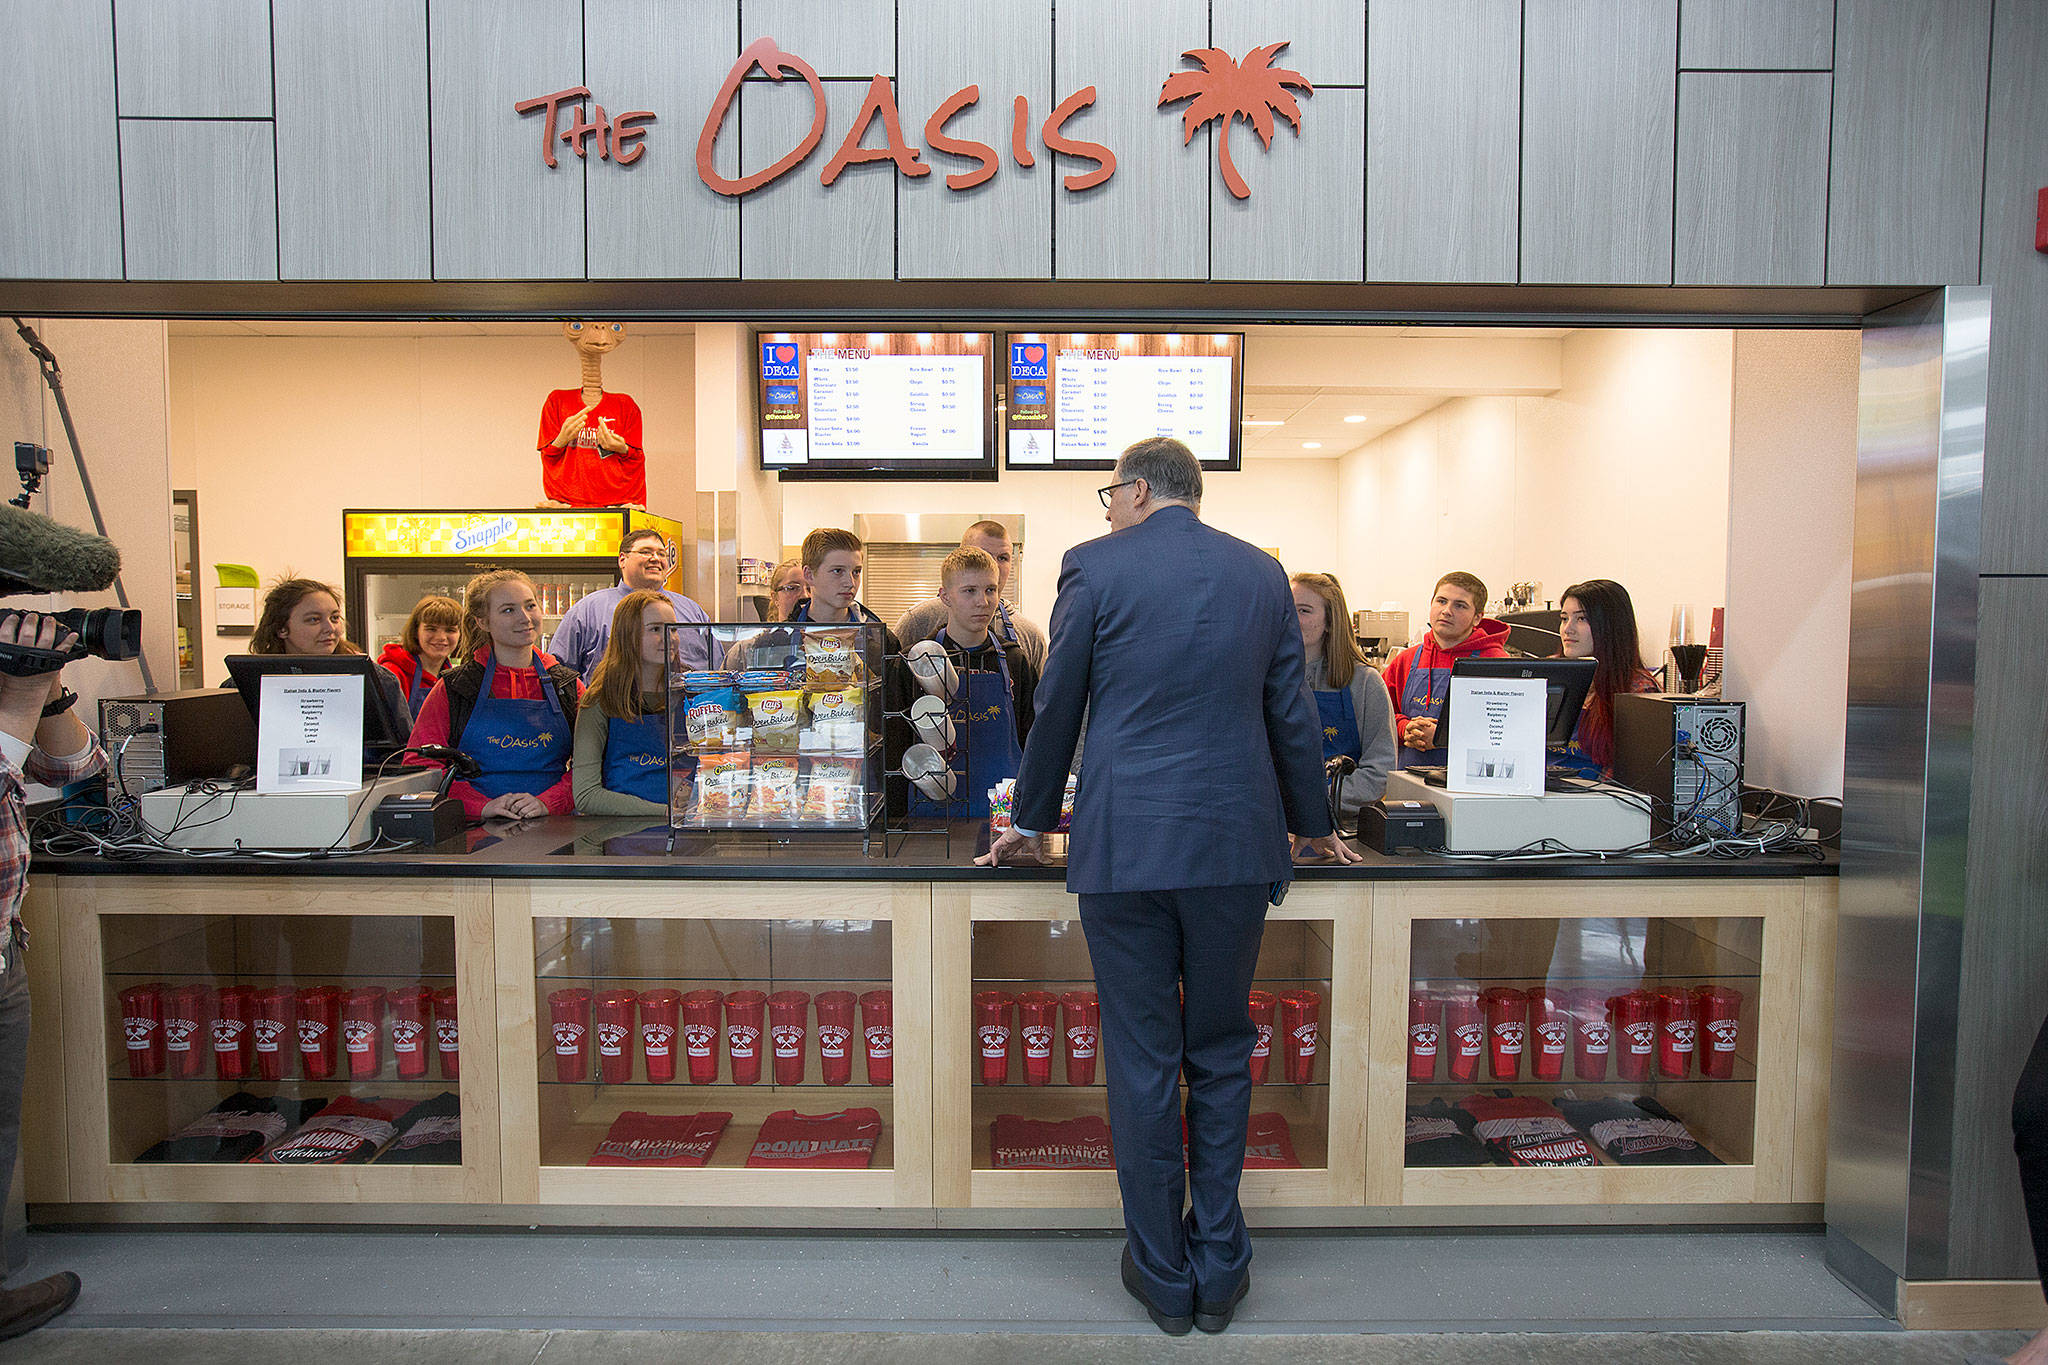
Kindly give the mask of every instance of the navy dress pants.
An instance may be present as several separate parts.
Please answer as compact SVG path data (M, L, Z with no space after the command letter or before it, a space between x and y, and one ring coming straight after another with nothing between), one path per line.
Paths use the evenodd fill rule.
M1183 1316L1197 1303L1227 1300L1247 1272L1252 1250L1238 1197L1250 1106L1249 1058L1256 1034L1247 1007L1263 932L1270 884L1080 895L1080 913L1097 986L1108 1110L1130 1252L1156 1309ZM1183 1166L1180 1081L1187 1081L1185 1116L1188 1144Z

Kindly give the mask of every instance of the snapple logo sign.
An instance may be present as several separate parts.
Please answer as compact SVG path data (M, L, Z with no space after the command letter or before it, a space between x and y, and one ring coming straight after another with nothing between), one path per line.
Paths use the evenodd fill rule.
M488 546L510 534L516 529L516 522L509 515L477 522L457 530L452 539L452 551L459 554Z
M826 86L810 63L763 36L747 46L726 75L701 126L695 150L698 178L716 194L738 198L763 187L799 167L820 146L828 118ZM1297 72L1269 65L1287 41L1255 48L1240 62L1217 48L1196 49L1182 54L1199 68L1171 73L1156 99L1159 108L1183 102L1184 147L1202 125L1220 121L1217 149L1220 173L1231 193L1241 200L1251 195L1230 154L1229 133L1239 119L1270 149L1277 113L1300 134L1300 110L1289 89L1312 93L1312 85ZM810 94L813 118L798 143L766 167L734 178L719 172L714 151L741 83L756 69L771 82L801 81ZM565 142L580 160L595 142L599 160L627 167L641 160L655 112L638 109L612 115L593 101L594 117L584 109L592 90L581 85L514 102L517 115L542 114L541 155L546 167L557 168L556 141ZM849 165L888 161L900 176L919 179L932 173L917 147L906 142L891 80L876 73L847 132L821 173L820 184L830 188ZM1002 154L988 143L949 135L946 126L981 100L981 86L971 83L946 96L922 127L923 142L931 150L974 165L944 176L949 191L965 191L996 177ZM1096 102L1097 88L1091 84L1065 95L1037 127L1038 141L1048 153L1091 164L1061 178L1067 191L1080 193L1108 181L1118 162L1109 146L1066 136L1067 123ZM1012 98L1008 157L1024 169L1035 165L1029 97ZM871 148L864 142L878 119L885 145ZM561 128L565 108L572 121Z

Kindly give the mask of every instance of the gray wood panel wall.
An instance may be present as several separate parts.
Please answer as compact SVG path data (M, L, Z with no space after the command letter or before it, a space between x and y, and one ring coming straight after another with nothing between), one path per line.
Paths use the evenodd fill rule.
M128 277L140 280L275 280L278 276L273 130L269 121L122 119L120 128L123 203Z
M773 37L781 49L809 62L821 77L870 78L874 73L895 74L897 46L896 7L894 0L739 0L738 21L741 47L761 37ZM714 6L702 4L689 6L692 10ZM960 6L971 11L980 7Z
M1832 67L1835 0L1681 0L1679 62L1684 69L1828 70Z
M0 278L117 279L124 272L111 8L105 5L50 5L44 0L0 0L0 114L11 134L0 141Z
M1673 282L1682 285L1730 284L1819 285L1825 278L1830 77L1823 72L1682 72L1678 108L1678 154Z
M432 277L431 180L429 161L426 13L415 0L353 0L342 6L323 0L272 0L275 51L277 184L280 270L285 279L426 279ZM389 136L386 130L423 130L415 135Z
M1830 183L1829 284L1864 284L1901 281L1930 284L1978 283L1991 0L1944 0L1938 5L1887 0L1839 0Z
M269 0L114 0L118 100L123 117L214 118L270 118L272 111L271 21Z
M895 167L887 161L848 165L829 189L820 183L826 166L854 123L868 85L866 79L826 81L828 119L822 139L802 163L742 201L740 212L740 264L747 278L794 279L891 278L895 273ZM792 78L779 83L756 80L745 81L738 98L741 173L749 174L771 165L803 140L814 119L814 100L806 83ZM880 121L871 127L867 145L882 145Z
M1272 65L1298 71L1318 88L1326 86L1362 87L1366 79L1366 0L1212 0L1210 45L1240 58L1254 48L1286 40L1290 44L1277 54ZM1377 21L1380 5L1372 7Z
M1252 130L1239 122L1229 131L1235 160L1252 194L1241 201L1221 187L1214 192L1211 211L1211 274L1214 279L1329 281L1360 281L1364 274L1364 205L1350 188L1364 162L1365 100L1362 89L1327 86L1302 99L1305 124L1313 117L1314 138L1298 137L1287 123L1278 120L1271 149L1263 149Z
M1667 284L1671 281L1677 0L1525 0L1521 231L1521 277L1524 282Z

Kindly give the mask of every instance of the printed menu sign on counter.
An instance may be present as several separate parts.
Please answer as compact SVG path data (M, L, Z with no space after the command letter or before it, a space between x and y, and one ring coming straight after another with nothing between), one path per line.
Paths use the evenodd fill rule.
M762 466L767 469L824 477L993 477L991 337L984 333L759 333L756 338Z
M353 791L362 785L363 678L356 676L270 675L262 677L258 718L257 789L259 793Z
M1240 468L1241 334L1134 334L1011 333L1005 338L1008 390L1006 425L1007 466L1012 469L1108 469L1128 445L1150 436L1175 436L1188 444L1205 468Z

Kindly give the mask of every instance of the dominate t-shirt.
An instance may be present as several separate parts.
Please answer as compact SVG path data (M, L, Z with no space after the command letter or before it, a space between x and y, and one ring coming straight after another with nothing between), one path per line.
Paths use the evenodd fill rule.
M731 1118L728 1112L709 1112L679 1115L656 1115L638 1111L625 1111L616 1119L588 1163L592 1167L701 1167L707 1164Z
M229 1096L175 1134L143 1152L136 1161L156 1163L242 1162L282 1136L323 1107L319 1099L263 1098L245 1091Z
M402 1101L366 1100L342 1095L329 1103L291 1135L252 1159L261 1164L354 1164L369 1162L397 1131L395 1121L407 1107Z
M991 1124L992 1165L998 1170L1053 1170L1108 1169L1114 1166L1113 1146L1107 1122L1099 1116L1085 1116L1063 1121L1036 1120L1013 1114L998 1115Z
M1297 1169L1300 1165L1292 1144L1289 1126L1283 1116L1276 1112L1251 1115L1249 1122L1244 1163L1245 1169Z
M774 1111L764 1122L746 1164L749 1168L810 1168L867 1169L881 1128L879 1112L871 1108L855 1108L821 1115L802 1115L793 1110Z

